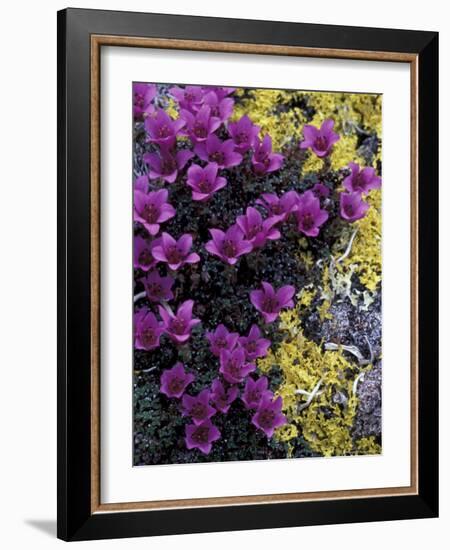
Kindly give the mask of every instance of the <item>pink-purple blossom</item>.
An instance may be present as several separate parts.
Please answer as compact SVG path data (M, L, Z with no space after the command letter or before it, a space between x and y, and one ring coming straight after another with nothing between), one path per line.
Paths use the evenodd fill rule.
M236 89L237 88L218 86L203 86L202 88L206 94L212 91L216 94L219 100L232 94Z
M314 237L318 235L321 227L327 220L329 216L327 211L321 208L319 199L314 195L313 191L309 190L298 196L297 207L294 213L295 217L296 217L298 230L308 236Z
M271 397L265 395L261 400L255 414L252 418L252 423L259 429L264 432L269 439L273 436L275 429L287 423L285 415L281 412L283 403L281 396L273 401Z
M315 196L320 199L324 199L328 198L330 194L330 190L327 186L320 182L318 182L311 189Z
M133 83L133 113L135 118L139 118L148 115L154 111L154 107L152 102L155 97L157 93L157 89L154 84L138 83Z
M259 176L276 171L282 166L284 160L284 156L278 153L272 153L272 140L270 135L266 134L262 141L257 137L255 138L254 145L254 152L252 158L252 163L253 171Z
M134 267L146 271L154 267L156 263L152 255L151 250L151 243L146 239L138 235L134 237Z
M148 192L149 181L148 176L149 175L145 174L137 177L134 182L134 190L136 191L140 191L146 193Z
M155 270L148 273L141 281L143 283L146 294L149 301L159 303L163 301L169 301L173 299L173 294L172 289L174 282L174 278L169 276L162 276Z
M368 203L364 201L360 192L356 191L354 192L346 193L344 192L340 193L340 214L342 218L350 222L356 221L364 217L369 207Z
M265 357L271 344L270 340L266 339L261 336L261 331L257 325L253 324L247 336L240 336L238 340L239 345L244 349L246 355L246 359L251 361L261 357Z
M253 248L260 248L266 244L267 240L275 240L281 238L281 233L275 226L279 220L274 217L270 217L265 220L264 221L259 211L253 207L247 207L245 215L237 216L236 223L243 233L245 238L250 242Z
M192 190L192 199L198 201L207 201L212 197L214 193L226 186L227 180L223 177L217 175L218 169L218 165L215 163L210 163L203 168L198 165L194 164L188 169L187 176L187 184Z
M235 151L235 142L231 139L223 141L214 134L210 134L205 142L200 142L195 145L194 151L200 159L206 162L216 162L219 168L229 168L238 165L242 160L242 155Z
M231 115L233 111L234 101L232 98L227 97L223 98L219 98L216 92L210 91L204 96L203 100L204 104L209 106L211 110L211 116L218 118L221 122L225 122Z
M195 380L195 376L191 373L186 372L185 367L181 362L177 362L171 369L164 370L160 379L161 386L160 387L160 392L171 398L181 398L187 387L190 384Z
M200 259L199 255L191 250L193 242L192 236L189 234L184 234L177 240L167 233L163 232L156 246L152 246L152 254L156 261L167 263L170 269L177 270L186 264L190 264L197 263Z
M333 146L340 138L339 134L333 131L334 124L334 120L330 119L326 119L322 124L320 128L318 128L312 125L305 125L303 129L304 139L300 144L300 149L305 149L310 148L319 157L324 157L330 154Z
M268 212L271 217L275 217L280 222L286 221L291 213L297 208L298 195L296 191L292 190L284 193L279 197L275 194L271 193L266 193L262 194L260 199L257 199L256 203L262 205Z
M176 314L169 308L164 306L158 306L159 312L162 319L163 319L165 332L176 344L183 344L190 338L192 328L201 322L200 319L191 317L194 304L194 300L187 300L178 307Z
M135 348L142 350L151 350L159 347L160 341L160 337L164 331L164 326L156 317L153 313L146 308L142 308L134 314L134 328Z
M206 243L205 247L208 252L219 257L223 261L231 265L236 264L240 256L248 253L252 250L253 246L244 236L243 232L237 225L233 225L225 232L218 229L209 229L212 239Z
M186 435L185 440L187 449L192 449L197 448L204 454L209 454L212 447L212 443L221 438L221 434L217 427L209 420L207 420L198 425L194 424L186 425Z
M210 393L209 389L205 389L195 396L184 394L182 401L182 412L183 416L189 416L197 426L206 420L208 420L216 413L216 409L210 405Z
M238 121L228 123L228 131L236 146L236 150L241 153L244 153L252 148L260 130L259 126L255 125L247 115L243 115Z
M203 142L220 126L221 122L219 118L211 116L211 108L207 105L202 105L198 112L194 114L187 110L181 110L180 114L186 123L186 127L184 131L189 137L193 143Z
M134 191L134 220L141 223L152 236L156 235L160 229L160 224L174 217L176 212L172 205L167 202L168 196L168 192L165 188L147 193L140 191Z
M247 378L244 390L242 394L241 398L244 404L247 409L257 409L260 403L263 398L268 399L273 399L273 394L268 388L268 378L264 376L254 380L250 377Z
M229 410L231 405L235 400L238 396L239 392L238 388L235 386L230 386L226 389L225 385L217 378L212 381L211 387L211 392L210 397L211 401L216 409L221 413L226 414Z
M198 111L202 104L205 93L201 86L187 86L183 88L175 86L171 88L170 87L169 92L173 98L177 101L181 109L185 109L194 112Z
M357 163L350 162L349 167L352 173L343 180L343 187L349 192L358 192L366 194L373 189L379 189L381 186L381 178L377 176L374 168L370 167L361 168Z
M270 283L266 282L262 282L262 289L254 290L250 292L250 301L254 306L263 316L266 323L271 323L277 318L281 310L285 308L292 308L294 304L292 299L295 293L295 288L290 285L283 286L276 291Z
M161 148L160 153L147 153L143 155L143 159L149 167L149 175L150 179L158 179L160 178L168 183L172 183L175 182L179 172L184 168L186 164L194 155L192 151L184 149L174 153L164 148Z
M180 118L174 120L162 109L158 109L154 114L146 118L144 125L149 137L148 136L149 141L156 143L163 147L170 148L175 144L178 132L184 127L186 123L184 119Z
M206 332L205 337L209 341L210 345L210 349L213 354L217 357L219 357L222 350L232 351L235 347L239 337L239 333L230 332L223 324L219 324L213 332Z
M222 350L220 354L220 367L219 371L227 382L233 384L237 384L243 381L248 374L256 369L255 364L247 362L245 351L239 347L232 351Z

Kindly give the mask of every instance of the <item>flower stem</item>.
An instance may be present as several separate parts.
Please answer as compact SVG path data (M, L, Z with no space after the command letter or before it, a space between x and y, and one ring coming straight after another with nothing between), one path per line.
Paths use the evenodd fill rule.
M135 303L141 299L146 297L146 293L147 292L143 291L135 295L134 296L134 303Z

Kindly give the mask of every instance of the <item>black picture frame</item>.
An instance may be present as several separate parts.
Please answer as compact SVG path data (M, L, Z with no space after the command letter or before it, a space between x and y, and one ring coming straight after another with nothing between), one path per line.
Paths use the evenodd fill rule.
M243 20L77 9L58 11L58 365L58 537L64 541L267 528L436 517L438 513L438 143L438 33L430 32ZM418 363L418 490L416 495L240 505L92 513L91 498L92 477L91 460L91 358L92 350L90 316L91 310L91 164L90 132L91 128L91 35L107 35L304 47L349 51L408 53L417 56L418 197Z

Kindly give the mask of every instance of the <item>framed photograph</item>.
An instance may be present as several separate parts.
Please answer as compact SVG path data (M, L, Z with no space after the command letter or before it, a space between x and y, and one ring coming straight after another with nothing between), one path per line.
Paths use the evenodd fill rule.
M438 114L438 34L429 32L71 9L58 12L58 300L58 537L77 540L432 517L438 515L438 292L437 288Z

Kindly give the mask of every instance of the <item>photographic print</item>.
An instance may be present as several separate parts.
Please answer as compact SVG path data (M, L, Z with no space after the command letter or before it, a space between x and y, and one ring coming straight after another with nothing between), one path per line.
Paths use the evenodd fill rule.
M381 412L382 386L382 273L381 250L382 226L381 182L382 162L382 96L374 94L245 88L135 82L133 86L133 240L134 262L133 462L134 466L294 458L370 455L382 453Z

